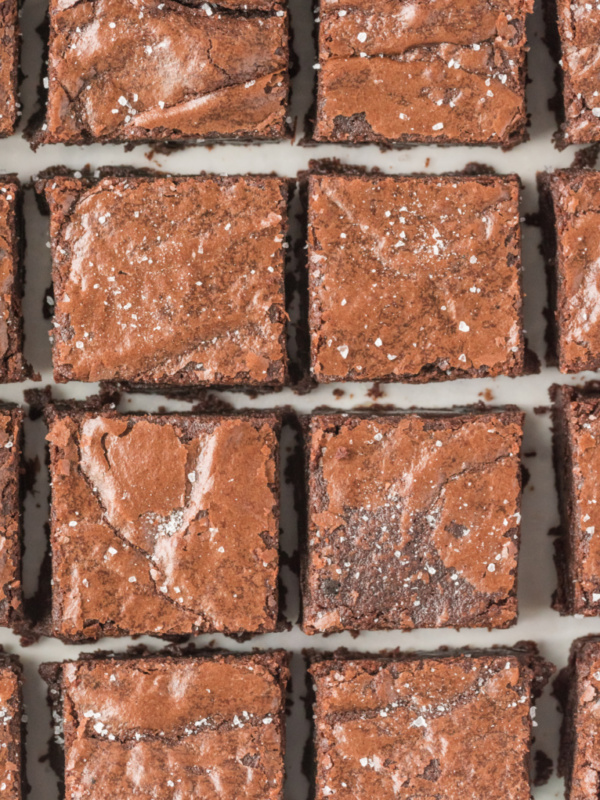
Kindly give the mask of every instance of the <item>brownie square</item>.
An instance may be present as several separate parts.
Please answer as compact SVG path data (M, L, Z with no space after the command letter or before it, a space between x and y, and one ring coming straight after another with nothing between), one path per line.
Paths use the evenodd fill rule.
M22 299L23 291L23 251L24 247L21 185L15 175L5 175L0 178L0 283L1 290L0 295L0 383L18 382L32 376L30 367L26 364L23 353L24 338L23 333Z
M311 366L314 379L319 383L354 380L424 382L457 378L523 374L525 367L525 345L522 320L521 239L519 220L519 180L517 176L387 176L351 170L310 174L308 181L308 238Z
M211 632L241 634L273 631L277 628L278 606L279 481L278 464L279 419L272 415L122 415L112 410L93 411L71 406L47 409L52 499L51 507L52 615L48 632L69 643L109 636L148 634L170 637Z
M506 149L526 139L525 83L526 79L526 17L534 9L532 0L463 0L457 8L455 0L402 4L381 0L320 0L318 46L319 54L314 134L315 141L355 144L369 141L391 146L415 143L499 145Z
M554 386L553 391L553 453L561 519L561 523L556 544L557 551L556 560L559 584L554 600L554 606L564 614L600 615L600 490L598 479L600 472L600 394L567 386Z
M16 656L9 656L0 650L0 791L4 800L20 800L26 796L28 788L24 772L24 728L22 688L23 677L20 662Z
M521 476L520 452L524 414L509 409L490 412L386 415L316 415L306 421L308 532L302 569L303 629L307 634L354 630L466 627L506 628L517 622L517 566L520 537Z
M285 651L248 655L195 655L174 657L161 654L139 658L92 658L42 666L40 672L50 685L49 697L64 734L64 799L102 800L109 795L125 800L142 797L163 800L182 797L227 800L283 800L286 686L289 676Z
M549 346L549 361L557 364L562 373L571 373L600 369L600 321L597 310L600 282L597 273L600 260L600 172L583 168L576 168L538 174L542 231L542 244L548 273L550 314L548 336Z
M50 0L47 74L44 79L46 106L44 123L33 138L34 145L49 143L82 144L97 142L127 143L229 140L277 140L288 134L289 64L290 56L287 3L273 0L228 0L212 4L195 0L97 0L91 4Z
M467 798L502 798L506 800L530 800L529 761L534 700L544 683L551 666L543 663L534 647L529 649L398 656L386 658L335 655L310 666L316 696L314 745L316 754L315 800L333 796L339 800L437 798L460 800Z
M598 89L600 78L600 5L588 0L544 0L549 46L557 64L556 74L558 93L552 104L555 110L559 126L555 139L557 146L561 149L571 144L591 143L600 141L600 95Z
M23 441L23 412L20 408L0 406L0 496L2 500L2 513L0 517L0 626L13 627L23 619L22 583L21 579L22 565L21 465Z
M555 683L555 693L560 702L564 716L562 726L558 770L559 775L565 777L566 789L565 800L594 800L600 795L600 749L597 742L600 732L600 707L597 700L600 690L600 639L595 635L573 641L568 665L559 675Z
M141 384L282 386L286 379L285 293L284 283L288 185L284 179L262 176L224 177L104 177L97 181L64 176L39 181L38 188L49 203L54 297L53 363L56 382L114 380Z
M19 79L19 62L21 43L21 36L18 15L18 0L0 0L0 137L5 137L14 133L20 113L19 93L18 89Z

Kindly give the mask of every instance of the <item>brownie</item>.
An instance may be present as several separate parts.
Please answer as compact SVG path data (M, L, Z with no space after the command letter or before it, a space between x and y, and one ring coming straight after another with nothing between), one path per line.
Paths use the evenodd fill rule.
M276 177L254 176L141 177L132 175L91 180L62 175L39 181L37 187L49 204L54 298L53 365L56 382L118 380L139 384L214 385L281 387L286 381L286 320L284 284L288 183Z
M23 351L24 342L22 305L24 266L23 261L24 239L23 233L22 192L19 180L13 175L0 176L0 363L0 383L18 382L33 376L24 358Z
M526 63L526 17L533 9L533 0L438 0L431 2L396 3L389 0L319 0L319 12L317 97L313 138L319 142L340 142L350 144L373 142L389 147L415 143L497 145L507 148L525 140L527 119L525 101Z
M598 699L600 692L600 639L595 635L573 641L568 665L559 675L555 683L555 690L564 714L562 726L558 769L559 775L565 777L566 787L565 800L596 800L600 794L600 749L598 742L600 735L600 706Z
M597 309L600 296L597 272L600 261L600 172L585 168L574 168L538 174L542 231L542 244L548 275L550 312L548 329L549 361L557 364L562 373L574 373L585 370L596 370L600 368L600 320Z
M521 240L519 220L519 178L513 175L386 176L349 170L314 172L308 177L308 237L311 367L316 382L359 380L423 382L458 378L524 374L525 348L522 317Z
M333 655L310 666L316 696L314 745L316 758L315 800L333 796L339 800L374 798L384 800L423 798L530 800L529 759L535 708L533 704L552 668L540 660L534 645L513 650L403 655L388 658Z
M0 650L0 792L3 800L21 800L26 796L28 788L24 772L24 726L22 688L23 678L21 665L17 657L9 655Z
M559 535L556 541L559 587L554 599L554 606L564 614L600 615L600 498L598 476L600 472L600 393L567 386L555 386L552 391L553 399L553 453L561 519Z
M285 733L285 699L288 677L287 654L282 651L248 655L211 654L173 657L165 654L136 658L98 657L41 666L40 671L49 684L49 696L58 725L57 733L64 751L59 770L64 773L64 799L102 800L109 795L124 800L140 797L167 800L182 797L227 800L283 800Z
M50 0L47 75L42 79L46 104L44 122L33 137L33 144L58 143L69 144L209 141L220 140L277 140L288 135L289 62L290 58L287 0L219 0L216 4L195 0L99 0L84 3Z
M21 111L21 106L19 100L19 63L21 44L21 37L18 14L19 0L0 0L0 137L6 137L14 133Z
M22 489L21 467L23 443L23 411L19 408L0 405L0 496L2 500L2 513L0 517L0 626L13 627L23 620L22 573L22 511L21 507Z
M589 0L544 0L548 39L551 51L557 63L556 72L558 95L552 102L560 128L555 136L556 145L561 149L571 144L591 143L600 141L600 95L598 89L600 78L600 5Z
M218 416L174 414L164 415L123 415L109 409L94 411L71 404L47 408L52 494L51 511L52 613L45 632L71 643L109 636L148 634L171 637L211 632L242 634L275 631L278 618L279 464L279 419L271 414Z
M520 455L523 415L514 409L485 412L377 415L319 414L305 421L308 524L302 573L303 629L307 634L354 630L466 627L507 628L517 620L517 566L520 537L521 473Z

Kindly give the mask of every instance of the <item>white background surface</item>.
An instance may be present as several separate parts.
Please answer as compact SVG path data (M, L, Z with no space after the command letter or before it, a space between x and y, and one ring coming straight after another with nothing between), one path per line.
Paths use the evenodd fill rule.
M548 404L548 387L558 381L580 383L593 376L585 373L567 380L554 369L544 368L541 375L515 379L467 380L418 386L387 386L381 402L404 407L438 408L477 402L491 389L494 404L515 403L527 412L524 453L535 451L536 456L523 459L532 476L524 494L519 585L520 616L517 627L504 631L431 631L363 633L356 640L342 633L328 638L304 636L296 626L289 632L258 637L242 645L220 636L199 637L198 644L212 642L232 650L282 646L293 652L293 708L288 723L288 781L285 800L305 800L308 785L301 773L301 756L309 728L300 698L304 691L303 647L330 649L340 646L376 651L383 648L424 649L470 645L485 647L534 638L545 656L560 668L566 663L570 642L578 636L600 632L600 620L562 618L549 607L556 580L552 561L553 547L547 531L558 522L551 458L548 416L534 415L534 407ZM518 172L524 184L523 214L536 211L535 171L570 164L575 150L560 153L552 147L551 136L556 124L546 105L553 92L553 65L542 39L541 3L536 2L536 12L529 26L530 45L528 107L532 118L531 141L506 154L491 148L428 148L382 153L375 147L343 148L332 146L305 148L286 142L272 145L196 147L147 161L148 147L141 147L127 154L122 146L63 147L50 145L33 153L19 134L0 142L0 171L16 171L24 182L44 168L62 163L74 168L109 165L151 166L174 172L273 172L290 177L306 167L310 158L339 157L342 162L381 168L384 172L441 171L461 169L472 160L487 164L502 172ZM76 657L81 650L94 651L99 645L78 648L47 639L22 649L16 636L0 628L0 643L23 658L26 673L25 702L29 719L28 774L35 800L54 800L57 796L56 781L47 764L38 763L50 732L44 687L36 671L42 661ZM50 281L47 221L38 214L31 191L26 199L27 281L25 304L26 355L47 385L52 382L48 326L41 313L43 294ZM546 285L542 261L538 252L539 231L524 224L524 251L525 317L530 346L543 358ZM293 114L300 122L296 142L301 138L302 120L311 100L313 54L311 0L291 0L296 52L300 55L300 72L294 79ZM237 406L260 408L289 403L304 413L323 403L346 409L371 402L366 394L371 385L338 385L346 392L339 401L333 397L334 384L299 398L290 391L251 400L242 395L224 395ZM25 590L33 593L44 546L43 525L47 518L47 478L44 467L37 482L35 496L28 498L25 520ZM43 47L34 29L42 22L47 0L26 0L22 15L24 35L23 68L27 76L23 87L24 121L33 112ZM556 759L559 721L555 702L548 690L539 704L535 746ZM44 462L44 425L28 422L26 452ZM55 388L57 398L83 398L94 390L90 384L72 383ZM282 573L288 589L288 615L294 620L297 612L297 580L286 567ZM562 781L555 779L533 793L537 800L562 797ZM289 553L296 548L294 521L288 510L282 547ZM24 385L0 386L0 399L22 402ZM126 408L153 410L160 401L138 395ZM131 641L104 639L99 646L123 651ZM290 490L284 489L282 501L289 510ZM160 646L159 640L147 639L152 647ZM168 408L185 407L169 401Z

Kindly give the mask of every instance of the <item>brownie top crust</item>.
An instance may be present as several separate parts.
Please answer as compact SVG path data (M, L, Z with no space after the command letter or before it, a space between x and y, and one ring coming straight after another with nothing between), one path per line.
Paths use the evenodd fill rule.
M319 415L311 418L308 445L309 529L304 581L304 630L309 633L359 629L465 626L507 627L516 620L516 574L519 545L521 481L520 451L523 415L515 411L428 417L413 414L373 417Z
M525 137L525 75L526 17L533 7L533 0L419 0L405 4L388 0L320 0L318 93L315 134L317 141L378 142L488 143L508 146Z
M256 0L248 4L231 0L215 5L198 2L185 3L174 0L97 0L81 3L70 0L51 0L46 123L37 136L38 143L83 143L93 141L139 141L193 139L275 139L283 137L289 85L288 21L284 3Z
M0 625L11 626L22 617L21 548L21 537L20 478L23 418L23 411L17 408L9 409L0 406L0 496L2 500L2 512L0 516Z
M15 382L23 380L31 375L31 369L25 361L23 353L22 288L21 264L22 254L21 183L13 176L6 175L0 178L0 382L5 383Z
M54 685L61 694L64 729L66 800L84 796L96 800L109 796L125 798L140 796L164 800L180 797L232 800L243 797L253 800L280 800L283 789L283 772L285 687L288 675L286 654L275 652L261 655L130 659L96 659L58 664L58 680Z
M284 242L287 231L287 182L273 177L235 177L143 178L139 177L105 178L95 183L61 176L41 183L50 206L55 310L53 359L57 381L117 379L139 383L283 385L286 373L284 274Z
M18 89L18 79L20 40L20 34L18 22L18 0L0 0L0 136L7 136L13 133L19 116Z
M531 734L531 711L536 671L512 653L468 656L462 655L415 657L403 659L336 659L313 664L310 669L316 688L315 742L317 761L315 800L334 796L340 800L375 798L382 800L423 797L450 800L477 800L502 797L508 800L530 800L528 762Z
M539 177L540 189L548 195L551 203L549 225L553 224L554 251L550 256L556 290L555 324L556 328L555 344L560 370L567 373L600 368L600 172L588 169L567 169L543 174Z
M22 719L23 711L21 697L21 669L15 658L0 655L0 781L2 796L6 800L20 800L24 795L22 780Z
M308 224L311 350L313 375L318 382L341 380L388 380L420 382L450 378L523 373L525 348L521 316L522 303L520 266L519 183L517 176L384 176L372 174L311 174L308 185Z
M556 8L560 46L562 91L564 107L562 112L563 122L559 136L559 145L594 142L600 140L600 98L598 91L600 76L600 8L597 3L586 0L553 0L549 8Z
M102 635L137 634L180 635L210 631L241 633L274 630L277 618L278 530L278 420L274 417L240 417L128 415L62 412L50 411L48 416L52 482L53 633L66 641L97 638Z

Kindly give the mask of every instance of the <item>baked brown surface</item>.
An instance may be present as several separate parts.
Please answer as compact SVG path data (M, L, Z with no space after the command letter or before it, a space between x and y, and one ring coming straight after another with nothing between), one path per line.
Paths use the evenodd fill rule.
M261 654L230 656L222 654L172 657L160 654L144 658L96 658L41 666L41 673L49 684L49 700L64 729L64 768L65 800L142 797L170 800L174 797L201 798L205 800L283 800L285 737L285 693L289 675L286 652L274 651Z
M21 575L22 567L21 467L23 440L23 413L21 409L0 406L0 497L2 501L2 513L0 519L0 625L13 627L23 619L23 604Z
M574 168L538 174L543 234L542 241L547 268L550 291L550 360L557 361L561 373L573 373L600 368L600 318L598 311L600 300L600 172L589 169Z
M115 380L145 384L282 386L286 379L285 291L284 282L288 187L286 180L263 176L227 177L108 177L95 181L58 175L37 184L50 205L54 300L53 363L57 382Z
M412 655L383 658L353 656L325 658L309 668L315 685L315 749L316 755L315 800L334 796L340 800L375 797L379 800L411 800L418 797L451 800L481 800L488 797L509 800L530 800L529 761L534 700L547 678L549 666L542 662L534 648L473 653Z
M19 382L31 376L31 370L25 361L23 353L23 322L22 305L23 283L23 252L24 246L21 184L16 176L7 175L0 177L0 383Z
M516 581L520 533L522 413L512 410L498 412L438 415L314 415L306 425L308 508L308 534L303 563L303 628L306 633L329 633L343 630L402 629L433 627L508 627L517 621Z
M390 0L320 0L318 5L319 29L319 65L314 140L353 143L372 142L391 146L415 143L438 143L488 144L510 147L526 139L525 81L526 77L526 17L534 9L532 0L426 0L402 4Z
M345 170L310 174L308 181L308 238L311 356L312 375L317 382L360 380L424 382L457 378L523 374L525 367L525 345L522 320L521 239L519 220L519 179L515 176L389 176Z
M20 114L20 107L18 86L19 82L19 64L21 44L21 37L18 14L18 0L0 0L0 137L5 137L14 133Z
M122 415L107 410L101 413L78 409L74 405L47 409L52 489L51 526L52 580L52 618L47 632L67 642L94 640L104 636L148 634L170 637L210 632L239 634L275 631L278 614L279 516L278 419L272 415L218 417L205 415Z
M600 76L600 6L587 0L545 0L545 10L549 41L557 66L557 79L558 95L553 102L560 128L554 138L560 149L572 144L582 144L600 141L600 98L598 91Z
M2 652L0 656L0 789L5 800L22 800L27 794L27 786L24 774L24 737L22 683L23 679L21 665L16 657L7 655Z
M286 3L232 1L210 4L197 0L96 0L84 3L50 0L48 72L45 81L47 99L45 121L34 137L34 145L45 143L85 144L91 142L127 142L215 140L278 140L287 134L286 118L289 92L289 36Z

